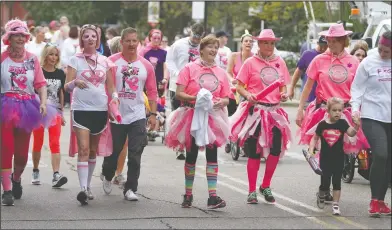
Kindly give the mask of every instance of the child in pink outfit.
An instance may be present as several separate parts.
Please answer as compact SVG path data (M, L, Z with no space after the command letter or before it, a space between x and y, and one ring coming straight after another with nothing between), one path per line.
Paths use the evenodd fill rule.
M275 201L270 188L270 183L280 157L282 157L287 149L291 138L287 113L280 106L280 102L287 100L286 90L286 86L290 81L290 76L286 65L282 58L273 54L274 50L275 42L279 40L270 29L264 29L256 39L260 49L259 53L246 60L239 72L236 78L239 82L237 87L237 91L248 100L240 104L236 112L230 119L231 137L231 141L236 142L237 140L242 148L247 140L249 158L248 159L247 167L249 187L248 203L253 204L258 203L256 191L256 186L257 176L260 165L260 158L263 157L267 159L265 173L262 185L260 187L260 191L267 202L274 203ZM279 79L283 84L264 97L257 101L254 96ZM248 87L244 89L245 84Z

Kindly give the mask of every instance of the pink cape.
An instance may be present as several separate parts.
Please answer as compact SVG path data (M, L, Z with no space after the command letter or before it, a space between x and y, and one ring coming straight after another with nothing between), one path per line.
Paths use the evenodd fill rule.
M302 145L309 145L311 140L315 133L317 126L321 121L326 119L328 115L325 104L320 107L321 108L316 109L316 101L312 101L307 108L305 113L301 128L296 135L300 135L300 139L299 144ZM346 133L344 136L344 150L346 154L351 154L353 153L358 154L360 150L368 149L370 147L364 134L361 127L358 131L356 136L350 138ZM354 126L351 116L351 107L346 107L342 114L342 119L346 120L350 126ZM318 147L320 144L318 142Z
M291 141L291 133L287 113L281 108L279 106L269 107L258 104L254 105L253 114L249 114L249 110L252 105L247 101L240 103L236 112L229 118L231 135L230 139L233 143L239 141L239 146L243 147L247 138L254 137L257 126L261 125L260 132L257 137L257 154L262 153L263 157L267 157L273 142L273 134L272 130L275 126L281 131L282 135L281 139L282 143L280 157L283 157L288 148Z

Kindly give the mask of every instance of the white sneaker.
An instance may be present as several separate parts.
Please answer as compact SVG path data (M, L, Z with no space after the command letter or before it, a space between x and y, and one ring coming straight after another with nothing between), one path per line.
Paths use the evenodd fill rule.
M126 200L133 201L138 201L138 197L136 195L133 191L129 189L124 195L124 197Z
M112 183L111 181L107 181L105 178L103 181L103 188L104 192L108 195L111 193L112 189Z
M90 187L87 187L87 196L89 200L93 200L94 198L94 196L92 192Z
M40 176L39 171L35 171L37 172L33 172L32 177L33 177L32 180L32 184L36 185L40 185Z
M337 216L341 215L340 209L338 204L336 203L335 202L332 206L332 214Z

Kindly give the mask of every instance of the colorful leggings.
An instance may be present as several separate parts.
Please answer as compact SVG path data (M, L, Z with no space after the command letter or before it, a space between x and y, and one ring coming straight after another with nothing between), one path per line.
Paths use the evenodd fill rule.
M61 116L57 116L56 119L56 123L55 125L48 128L49 136L49 146L52 154L56 154L60 153L60 143L61 125L62 121ZM33 152L41 152L44 140L44 128L42 125L41 127L33 131L34 142L33 143Z

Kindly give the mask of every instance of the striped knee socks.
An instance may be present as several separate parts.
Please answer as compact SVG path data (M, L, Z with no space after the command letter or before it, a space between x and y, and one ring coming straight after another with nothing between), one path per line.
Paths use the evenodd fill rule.
M208 186L209 196L216 196L217 175L218 173L218 163L216 162L207 162L206 169L206 177L207 175Z
M185 191L186 195L192 195L193 184L195 175L195 164L191 164L185 163L184 169L185 173Z

